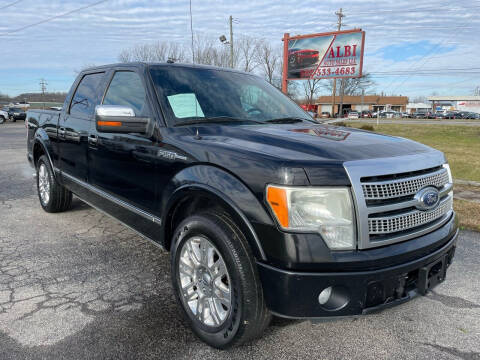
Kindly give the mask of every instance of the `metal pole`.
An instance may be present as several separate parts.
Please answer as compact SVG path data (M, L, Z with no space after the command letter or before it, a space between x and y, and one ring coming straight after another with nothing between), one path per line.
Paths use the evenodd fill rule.
M230 14L229 20L230 32L230 64L231 68L234 68L234 62L233 53L234 55L233 48L233 28L232 24L233 20L233 18Z
M332 116L334 117L335 106L336 86L336 79L335 77L333 81L332 98ZM338 20L337 25L338 23L337 31L340 31L341 29L342 23L342 19L345 15L342 12L342 8L339 8L341 9L337 12L334 13L338 16Z
M287 79L288 75L288 51L289 33L284 33L283 42L283 59L284 59L283 63L282 76L282 92L287 95L288 93L288 83Z
M190 1L190 20L191 36L191 40L192 58L192 63L195 63L194 43L193 25L192 8L192 4L191 0Z

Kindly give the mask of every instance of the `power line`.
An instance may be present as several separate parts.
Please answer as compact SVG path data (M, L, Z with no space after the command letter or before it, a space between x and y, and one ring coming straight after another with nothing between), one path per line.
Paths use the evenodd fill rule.
M34 27L34 26L46 23L64 16L67 16L76 12L87 9L91 7L93 7L105 2L109 0L102 0L94 3L77 8L61 14L50 17L28 25L26 25L16 29L2 33L0 33L0 36L4 36L24 30L28 28Z
M23 0L18 0L16 1L15 1L9 4L5 5L1 7L0 6L0 10L2 10L12 6L22 1Z

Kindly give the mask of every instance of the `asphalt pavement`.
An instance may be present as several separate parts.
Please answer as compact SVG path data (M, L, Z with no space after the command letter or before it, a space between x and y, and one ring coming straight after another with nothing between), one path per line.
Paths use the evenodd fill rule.
M461 230L455 259L447 275L447 280L428 295L374 315L314 323L276 318L260 340L226 351L212 349L197 339L183 320L170 283L169 254L152 245L115 221L74 198L73 210L58 214L47 214L40 208L34 184L33 171L26 161L25 126L21 123L0 124L0 359L277 359L480 359L480 233Z

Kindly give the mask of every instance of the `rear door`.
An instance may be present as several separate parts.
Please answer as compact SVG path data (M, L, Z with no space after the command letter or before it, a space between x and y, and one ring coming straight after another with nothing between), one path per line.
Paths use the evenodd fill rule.
M77 192L83 192L81 187L77 190L77 184L88 182L88 138L90 135L91 124L93 120L95 107L100 101L99 90L105 74L104 72L85 73L78 83L68 107L65 111L64 117L60 119L58 132L59 166L65 181L70 182L76 180L72 187Z

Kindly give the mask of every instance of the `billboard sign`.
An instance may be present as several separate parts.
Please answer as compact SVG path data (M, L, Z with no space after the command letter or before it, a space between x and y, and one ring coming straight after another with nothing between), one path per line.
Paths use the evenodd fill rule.
M287 80L304 79L316 79L345 78L358 77L362 76L365 31L360 30L352 30L290 37L286 33L284 39L284 76L286 75Z

